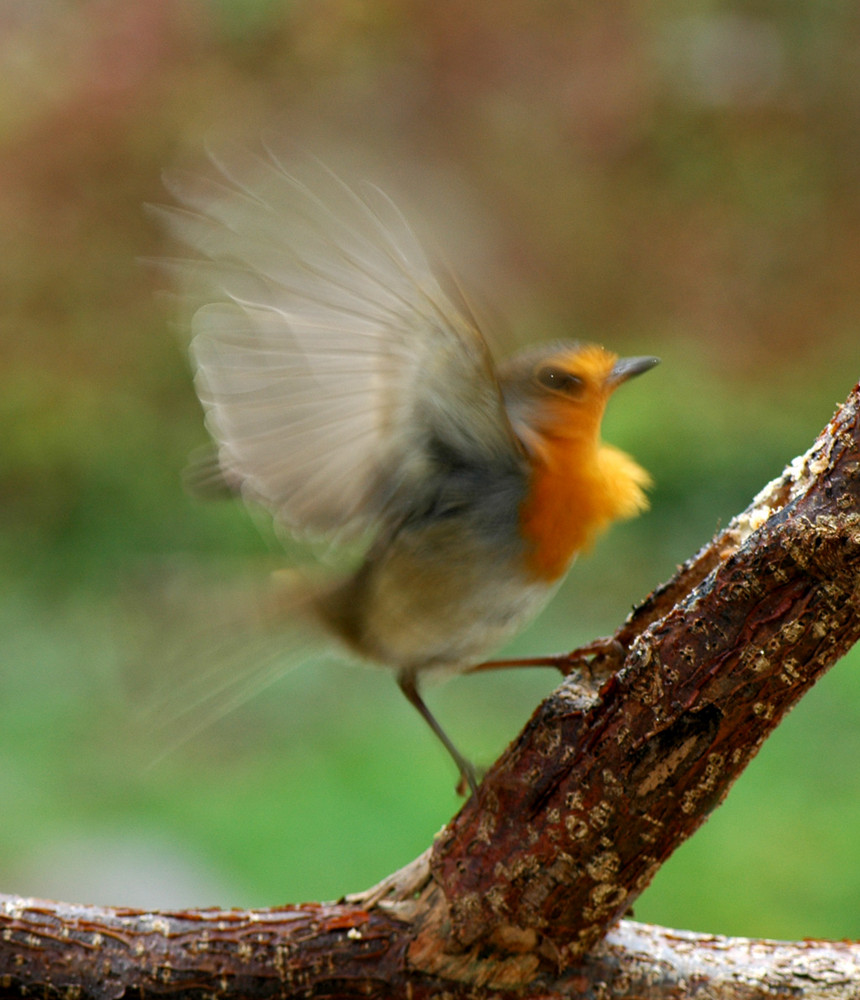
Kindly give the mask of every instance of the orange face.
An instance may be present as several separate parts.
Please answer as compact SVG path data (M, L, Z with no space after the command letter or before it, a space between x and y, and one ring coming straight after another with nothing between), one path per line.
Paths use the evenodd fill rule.
M657 363L651 358L623 359L597 345L586 345L548 356L533 368L528 415L532 456L532 471L529 492L520 512L522 534L529 544L526 560L533 577L550 581L561 577L578 551L589 546L596 534L615 519L632 516L646 505L643 489L649 476L625 454L600 442L600 425L607 398L620 383Z
M646 358L624 359L600 346L591 344L574 347L545 358L535 367L533 375L537 397L532 412L536 428L546 434L565 436L598 435L600 421L609 395L626 379L656 363L654 359Z

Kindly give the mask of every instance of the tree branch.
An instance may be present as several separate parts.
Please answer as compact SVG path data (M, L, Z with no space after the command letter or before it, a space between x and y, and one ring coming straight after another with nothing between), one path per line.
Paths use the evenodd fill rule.
M136 911L67 905L0 896L0 917L4 927L0 952L0 996L110 1000L130 995L138 999L312 997L383 1000L408 996L413 1000L482 998L529 1000L572 997L623 1000L684 1000L699 996L714 1000L795 1000L807 996L820 1000L842 1000L855 996L860 974L860 945L806 941L797 944L702 935L622 921L579 964L564 971L539 971L524 985L520 969L509 965L513 982L507 982L499 967L493 984L423 974L410 966L407 955L412 926L382 911L344 904L314 904L263 911L214 910L151 914Z
M699 827L789 708L860 636L860 394L857 387L816 442L700 553L634 611L609 643L586 650L591 671L606 678L599 690L570 676L542 705L428 853L373 890L340 903L248 912L199 911L164 914L59 905L6 897L0 912L0 988L13 997L38 988L50 995L118 997L132 987L137 996L439 996L504 996L721 997L848 996L860 974L860 946L834 943L783 944L697 936L622 921L607 934L675 848ZM562 658L564 668L579 665L585 653Z
M531 929L547 941L562 966L578 960L632 904L673 850L700 826L787 711L860 637L860 466L857 389L808 452L796 461L668 584L636 610L614 638L624 654L619 669L590 700L569 678L539 707L521 735L487 775L477 798L468 802L435 846L431 870L452 915L449 950L483 941L502 925Z

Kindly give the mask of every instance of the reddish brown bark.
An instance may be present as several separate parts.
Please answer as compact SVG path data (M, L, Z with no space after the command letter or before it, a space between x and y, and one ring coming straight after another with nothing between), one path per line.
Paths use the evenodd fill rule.
M493 997L599 996L604 997L849 997L860 977L860 946L834 943L774 944L688 935L622 921L604 936L670 853L703 822L790 706L860 637L860 393L857 388L809 452L759 495L748 510L642 604L591 661L594 671L607 677L599 691L569 678L547 699L428 854L383 886L338 905L316 905L267 911L149 914L6 899L0 910L0 995L21 997L29 992L78 997L160 996Z
M487 776L476 800L469 801L435 846L431 870L451 910L450 951L484 941L502 925L533 931L544 950L563 966L576 961L635 900L671 852L705 820L788 709L860 636L860 456L857 389L811 448L668 584L637 609L615 636L619 669L589 701L568 681L538 708L528 725Z
M575 997L621 1000L685 1000L696 997L759 1000L811 997L822 1000L854 997L860 976L860 946L839 942L784 943L692 934L623 921L577 965L563 972L546 970L520 985L486 984L423 974L410 967L406 955L411 926L385 913L347 904L307 905L267 911L199 911L155 914L0 897L0 918L4 927L0 952L0 997L89 998L225 998L309 997L429 1000L433 998L523 1000Z

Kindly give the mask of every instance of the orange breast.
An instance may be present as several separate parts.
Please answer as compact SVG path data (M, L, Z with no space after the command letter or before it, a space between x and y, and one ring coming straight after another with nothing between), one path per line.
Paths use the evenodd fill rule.
M536 578L550 582L564 575L577 551L588 548L598 533L616 519L632 516L648 505L642 489L648 482L647 473L625 454L609 446L566 438L545 438L541 452L533 467L529 493L520 510L521 531L528 544L526 558L527 569Z

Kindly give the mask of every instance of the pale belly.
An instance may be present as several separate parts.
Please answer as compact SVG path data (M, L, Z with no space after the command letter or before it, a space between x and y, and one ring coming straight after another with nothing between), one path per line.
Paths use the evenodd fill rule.
M538 614L556 590L559 582L536 581L523 571L521 553L497 551L477 543L464 547L460 536L453 545L442 531L397 545L331 595L325 614L328 623L353 650L373 662L398 670L412 669L435 674L455 673L488 658Z

